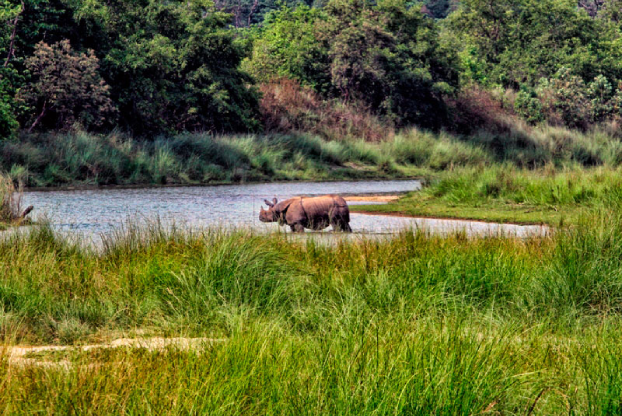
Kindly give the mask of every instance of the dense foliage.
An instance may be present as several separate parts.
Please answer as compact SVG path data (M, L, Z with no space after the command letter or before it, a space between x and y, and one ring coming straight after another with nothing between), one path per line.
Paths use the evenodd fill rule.
M508 91L498 103L513 116L521 117L533 124L542 122L582 129L621 116L622 84L622 0L380 0L288 0L193 0L189 1L125 0L0 0L0 137L17 137L21 131L78 128L103 132L115 127L143 138L186 131L231 132L269 130L274 126L318 132L309 120L283 123L269 114L278 107L281 120L295 120L275 94L262 101L260 93L283 81L313 90L325 109L347 107L346 114L368 114L390 127L409 125L453 129L462 134L464 112L453 104L467 101L474 84L481 91ZM473 96L470 110L487 112ZM63 69L52 70L58 62L65 62ZM337 121L340 110L327 115Z
M298 78L303 84L312 87L326 98L336 97L345 101L359 104L400 123L416 123L426 125L434 125L441 121L435 118L442 113L442 93L451 93L458 86L458 74L454 54L440 47L437 29L432 21L424 16L419 8L409 7L401 0L382 0L373 5L362 0L332 0L321 10L303 7L293 10L285 8L270 15L257 35L253 55L247 65L257 78L267 82L273 74L284 77Z
M611 79L619 79L622 74L622 49L614 41L617 36L615 29L606 19L595 19L576 7L576 3L565 0L499 0L492 2L485 0L463 0L461 8L449 18L456 35L464 36L468 41L468 51L472 60L471 65L478 65L479 81L515 88L523 84L535 85L541 77L550 77L562 66L571 67L574 73L588 81L601 74Z
M187 130L234 131L258 129L258 95L249 77L238 69L244 53L244 47L235 41L233 32L227 28L230 16L217 10L212 3L203 0L164 3L154 0L101 2L97 1L49 3L32 0L23 6L24 16L17 19L17 41L9 65L26 74L20 86L29 100L34 101L34 91L51 82L42 75L43 67L33 68L35 58L41 60L41 48L35 50L39 41L51 42L57 40L70 39L78 57L92 49L90 68L94 68L96 57L101 61L96 74L90 73L89 77L102 78L110 87L111 107L118 107L121 127L140 135ZM83 102L65 103L65 107L75 109L72 119L80 120L83 105L101 106L100 91L91 88L90 103L84 104L84 95L75 98ZM24 127L42 111L40 102L17 113ZM99 127L106 123L92 123L93 115L82 127ZM6 7L8 18L16 14ZM59 16L63 17L67 23L58 24ZM62 119L60 125L47 127L67 127ZM70 82L60 89L67 92ZM44 100L39 92L37 100Z
M39 123L44 124L53 129L68 129L74 122L79 122L86 127L99 127L115 120L116 109L109 97L109 88L97 71L99 62L91 49L88 54L74 54L68 40L64 40L51 46L43 42L36 46L34 56L27 59L26 66L33 76L33 81L24 86L18 95L18 99L22 100L30 105L37 115L30 126L29 131L35 128Z

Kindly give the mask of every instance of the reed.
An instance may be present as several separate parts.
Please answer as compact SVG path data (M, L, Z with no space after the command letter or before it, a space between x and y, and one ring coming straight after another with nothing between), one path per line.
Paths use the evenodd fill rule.
M572 166L586 168L617 168L622 161L622 146L616 132L606 125L598 126L585 133L551 126L531 127L510 119L502 130L482 127L465 136L444 132L433 132L410 128L395 132L388 130L386 135L370 140L364 133L360 136L349 134L339 139L329 140L325 136L295 131L289 134L269 133L262 135L216 136L206 133L186 133L171 137L157 137L149 141L137 141L119 132L113 132L107 135L94 135L79 131L61 134L47 134L23 137L18 141L0 142L0 170L7 172L14 180L23 180L26 186L145 184L199 184L286 180L323 180L377 178L429 177L454 169L491 167L497 169L507 166L521 170L562 169Z

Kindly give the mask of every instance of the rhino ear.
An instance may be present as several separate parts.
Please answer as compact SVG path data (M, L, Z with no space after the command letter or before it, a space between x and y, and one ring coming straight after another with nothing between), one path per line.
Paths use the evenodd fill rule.
M275 205L269 201L266 198L264 201L267 206L272 207Z
M276 205L278 201L277 198L273 198L272 203L273 201L273 205Z

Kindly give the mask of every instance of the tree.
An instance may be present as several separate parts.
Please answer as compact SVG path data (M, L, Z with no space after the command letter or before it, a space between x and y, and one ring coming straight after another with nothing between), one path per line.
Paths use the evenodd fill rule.
M271 15L254 46L253 57L247 65L264 80L273 77L291 77L313 87L326 98L337 98L366 107L400 124L411 123L434 126L442 120L443 108L442 95L458 87L458 74L455 63L455 55L438 44L438 32L433 21L422 14L419 8L410 7L404 0L380 0L375 5L362 0L331 0L322 11L302 7L295 10L287 8Z
M246 52L242 45L235 41L233 32L227 28L231 16L217 10L209 0L198 0L162 2L158 0L93 0L88 2L76 2L76 15L80 22L101 37L102 72L111 86L112 97L118 103L122 125L139 135L147 136L163 132L174 132L186 130L206 130L218 132L254 130L258 128L258 93L251 85L253 80L238 67Z
M622 48L613 41L618 36L612 28L601 20L592 18L584 12L578 9L576 1L566 0L462 0L462 7L448 18L454 33L462 39L465 46L463 57L479 63L489 83L516 88L523 84L534 86L541 77L552 77L560 67L566 66L588 83L601 73L610 79L620 79L622 75Z
M617 24L622 24L622 0L604 0L604 4L599 11L599 16L603 18L613 22Z
M259 82L268 82L274 78L286 78L295 79L321 93L329 95L331 91L330 66L328 54L329 44L328 39L319 39L319 27L326 24L327 16L323 10L302 5L294 9L284 6L280 9L267 15L264 26L252 32L253 48L250 58L244 61L243 65Z
M217 9L229 13L233 16L233 25L237 28L260 24L264 21L265 17L271 12L277 10L284 5L293 8L302 5L311 6L314 2L310 0L302 1L304 0L215 0L215 5Z
M592 17L596 17L603 8L607 0L578 0L578 6L586 10L588 14Z
M423 4L422 12L434 18L438 19L442 19L446 17L453 11L457 8L458 4L458 0L426 0Z
M19 125L15 116L15 110L12 104L12 89L8 78L16 73L9 64L15 52L15 41L19 19L23 9L23 5L15 5L6 0L0 0L0 58L2 59L0 69L0 140L12 137Z
M103 80L97 71L99 63L92 50L87 53L74 53L68 40L64 40L51 46L43 42L36 46L34 55L26 60L26 65L33 75L33 80L21 90L18 98L30 106L33 110L29 132L39 125L55 129L68 129L76 122L87 128L92 127L99 128L114 121L116 114L116 109L109 97L109 88Z

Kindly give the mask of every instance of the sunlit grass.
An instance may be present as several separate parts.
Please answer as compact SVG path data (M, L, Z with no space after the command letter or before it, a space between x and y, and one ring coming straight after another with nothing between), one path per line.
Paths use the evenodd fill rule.
M622 205L622 172L620 168L604 167L585 169L575 165L557 169L550 165L538 170L524 170L508 165L457 169L433 175L423 190L409 195L396 202L379 206L353 206L353 210L377 212L390 212L418 216L476 219L497 222L509 222L533 224L548 224L554 226L566 224L576 224L585 212L597 208L616 210Z
M603 210L587 213L573 227L562 227L548 237L518 238L468 238L462 233L444 237L409 231L388 240L351 239L331 244L293 241L283 234L261 235L248 231L168 230L155 223L145 227L130 224L105 240L103 247L92 249L68 242L45 226L7 237L0 243L0 332L6 346L17 344L89 344L126 336L181 336L225 339L199 350L151 350L122 348L90 352L75 350L33 356L41 365L13 363L8 350L0 356L0 401L6 414L46 411L56 413L255 414L259 413L392 414L398 413L441 414L497 412L503 414L561 414L571 410L577 414L616 413L622 384L619 368L622 352L618 334L622 327L622 219L616 211Z

